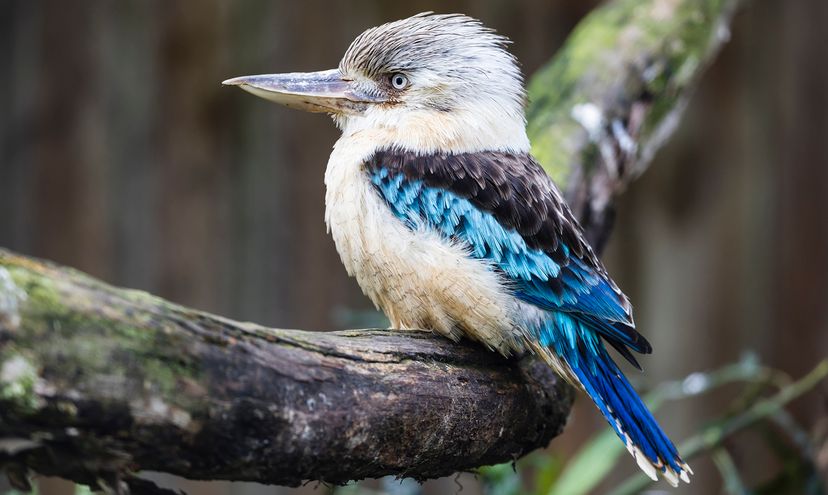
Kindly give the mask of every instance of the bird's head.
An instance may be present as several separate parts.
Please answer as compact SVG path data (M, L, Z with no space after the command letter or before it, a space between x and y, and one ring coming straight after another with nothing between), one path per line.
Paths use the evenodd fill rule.
M478 20L459 14L440 15L425 13L369 29L358 36L348 48L337 69L306 73L273 74L237 77L223 82L227 85L236 85L249 92L292 108L331 114L346 136L365 130L382 130L392 144L414 150L453 151L474 151L484 149L527 151L528 145L525 130L523 81L516 60L505 48L509 41L482 25Z

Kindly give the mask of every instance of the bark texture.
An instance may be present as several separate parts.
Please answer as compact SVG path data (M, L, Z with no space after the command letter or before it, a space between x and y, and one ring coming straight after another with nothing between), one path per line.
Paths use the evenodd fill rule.
M530 80L528 89L529 103L527 111L528 131L534 155L562 189L573 211L582 223L594 248L600 251L610 234L614 215L613 198L624 190L628 183L645 171L655 153L673 134L699 78L730 36L730 24L741 0L615 0L593 11L576 28L560 52Z
M227 479L293 485L309 479L337 482L393 474L425 479L512 459L545 445L564 427L573 394L549 369L532 359L508 361L470 344L455 344L427 333L366 330L325 333L270 329L247 323L239 323L178 306L142 292L114 288L77 272L0 250L2 290L0 350L0 461L25 465L41 473L94 484L102 472L114 477L139 469L163 471L197 479Z

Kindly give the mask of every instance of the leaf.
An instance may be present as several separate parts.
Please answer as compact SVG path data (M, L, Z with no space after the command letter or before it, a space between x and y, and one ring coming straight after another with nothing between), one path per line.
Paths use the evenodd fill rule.
M612 430L608 428L596 436L585 445L566 466L561 475L549 490L548 495L580 495L588 493L599 483L603 480L614 467L618 459L625 451L624 447Z

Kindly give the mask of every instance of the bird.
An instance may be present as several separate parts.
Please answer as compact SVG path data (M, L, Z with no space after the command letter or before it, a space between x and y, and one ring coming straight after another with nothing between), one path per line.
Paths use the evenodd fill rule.
M510 40L467 15L424 13L365 30L351 43L336 69L313 72L252 75L232 78L222 82L288 107L331 115L342 134L333 147L325 173L325 221L347 272L397 329L427 329L452 339L469 338L507 357L533 352L565 379L585 391L643 471L655 481L661 476L674 487L693 473L612 358L607 346L641 370L633 352L648 354L653 348L635 326L630 301L614 282L586 239L584 232L553 181L531 155L524 110L526 99L523 77L516 58L507 50Z

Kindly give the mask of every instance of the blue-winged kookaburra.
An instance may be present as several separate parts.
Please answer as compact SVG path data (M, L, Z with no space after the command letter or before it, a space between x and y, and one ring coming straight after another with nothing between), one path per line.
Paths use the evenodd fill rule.
M609 276L553 182L533 158L525 129L523 80L515 59L504 47L509 41L464 15L422 14L367 30L354 40L336 69L318 72L246 76L224 82L289 107L331 114L343 134L335 144L326 169L326 221L344 265L375 304L384 311L395 328L430 329L456 340L465 336L507 356L531 350L563 376L581 387L590 397L646 474L656 480L659 473L675 487L679 479L689 482L689 468L607 352L607 343L636 366L631 351L651 353L649 342L635 330L630 303Z

